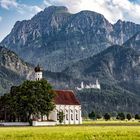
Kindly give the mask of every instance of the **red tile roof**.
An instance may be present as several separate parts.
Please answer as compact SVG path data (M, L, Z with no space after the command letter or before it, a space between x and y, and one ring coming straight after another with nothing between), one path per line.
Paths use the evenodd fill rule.
M67 90L55 90L56 94L55 101L56 104L65 105L80 105L80 103L76 98L73 91Z

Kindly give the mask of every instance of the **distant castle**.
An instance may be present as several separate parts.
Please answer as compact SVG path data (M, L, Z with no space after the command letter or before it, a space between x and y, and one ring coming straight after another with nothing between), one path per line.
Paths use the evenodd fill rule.
M100 84L98 80L99 79L96 79L96 83L95 84L91 84L91 82L88 86L87 83L85 86L83 82L81 82L81 87L76 87L77 90L90 89L99 89L100 91L101 87Z

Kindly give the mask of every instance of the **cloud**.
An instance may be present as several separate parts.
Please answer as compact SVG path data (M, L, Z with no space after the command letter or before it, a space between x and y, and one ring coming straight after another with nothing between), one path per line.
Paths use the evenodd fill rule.
M2 17L0 15L0 23L2 21Z
M140 8L140 4L139 0L44 0L44 5L47 6L53 5L64 6L68 7L70 12L74 13L78 12L82 10L89 10L97 12L103 14L111 23L115 23L118 19L135 22L136 23L140 23L140 13L139 15ZM8 10L11 9L13 9L17 11L21 14L30 14L30 16L32 16L37 13L44 9L40 6L36 5L28 5L21 3L17 2L17 0L0 0L0 7L1 7Z
M47 6L56 5L61 6L65 6L69 8L71 12L79 12L80 8L79 10L79 7L82 1L80 0L44 0L44 4Z
M139 3L134 0L133 1L127 0L44 0L44 4L47 6L54 5L58 5L58 6L62 5L68 7L70 11L71 12L73 13L78 12L82 10L89 10L97 12L102 14L112 23L116 22L119 19L128 21L132 21L138 23L140 23L140 13L139 15L140 9L140 3Z
M31 15L33 15L41 11L43 9L36 5L31 6L33 5L28 5L20 3L19 3L15 0L0 0L0 7L1 7L7 10L13 9L17 11L22 14L27 14L27 13Z
M12 7L17 7L18 6L18 2L17 4L16 0L0 0L0 6L3 8L8 9Z
M38 6L34 5L35 6L24 5L26 4L22 4L17 6L19 7L16 9L20 14L30 14L32 16L37 13L41 11L42 10L44 10Z

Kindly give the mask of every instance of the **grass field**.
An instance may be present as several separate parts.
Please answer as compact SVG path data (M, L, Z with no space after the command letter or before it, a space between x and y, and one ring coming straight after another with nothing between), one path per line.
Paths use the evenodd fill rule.
M88 120L84 121L83 120L83 124L88 125L110 125L108 126L112 125L116 125L114 126L119 125L119 126L122 125L132 125L130 126L134 125L132 126L139 125L140 125L140 122L137 120L129 120L131 121L126 120L122 121L120 120L116 120L106 121L102 119L101 119L97 121Z
M0 127L0 140L140 140L140 126L136 126L131 123L131 125L129 126L109 126L105 125L99 126L94 125L95 122L89 126L85 121L86 125L76 126L65 126L45 127ZM102 124L107 123L102 121ZM96 124L98 123L97 121ZM101 123L100 121L99 124ZM112 122L107 122L110 123Z

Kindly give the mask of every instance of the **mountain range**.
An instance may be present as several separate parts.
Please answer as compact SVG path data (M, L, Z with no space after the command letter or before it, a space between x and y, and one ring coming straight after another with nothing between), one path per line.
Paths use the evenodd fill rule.
M19 84L26 79L33 79L34 73L34 66L39 63L44 69L44 77L57 89L71 89L76 91L76 95L81 102L83 109L83 113L86 114L94 110L97 112L125 112L138 113L140 105L140 51L140 25L131 22L127 22L119 20L117 23L113 24L106 20L103 15L89 11L82 11L76 14L69 13L67 7L61 7L51 6L36 15L30 20L21 21L16 23L11 32L1 43L0 52L0 93L2 94L9 90L10 86ZM79 87L82 81L86 83L93 84L97 77L101 85L101 90L93 89L77 91L75 87Z
M60 72L64 70L68 66L82 59L87 58L96 54L102 51L108 47L114 45L114 44L121 45L125 42L140 30L140 25L131 22L127 22L119 20L116 24L112 24L101 14L90 11L82 11L78 13L74 14L69 13L68 9L62 6L56 7L58 6L51 6L42 11L33 17L31 20L17 21L13 28L11 32L1 43L3 45L13 51L17 53L21 58L30 63L35 64L40 64L47 70L54 72Z

